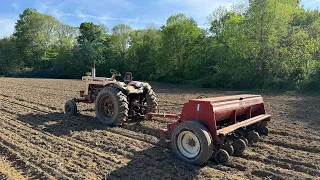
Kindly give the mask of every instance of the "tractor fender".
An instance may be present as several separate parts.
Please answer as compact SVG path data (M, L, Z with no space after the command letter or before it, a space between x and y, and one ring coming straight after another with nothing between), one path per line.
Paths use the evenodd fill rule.
M125 88L124 87L125 84L122 84L118 82L113 82L111 83L106 84L103 86L107 87L112 86L117 88L121 90L121 91L125 91L127 89Z
M144 92L142 88L137 89L133 86L129 85L126 87L126 92L127 90L128 94L142 94Z

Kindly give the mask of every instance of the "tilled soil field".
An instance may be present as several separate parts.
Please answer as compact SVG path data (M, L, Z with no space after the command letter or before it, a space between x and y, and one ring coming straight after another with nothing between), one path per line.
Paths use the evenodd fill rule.
M81 115L74 117L64 115L63 108L65 101L74 97L78 97L78 92L82 87L82 82L73 80L25 79L0 78L0 179L158 179L307 179L320 179L320 96L294 94L262 94L264 98L267 112L272 115L272 120L269 124L270 134L258 143L250 147L239 157L231 157L228 165L218 165L212 161L201 167L192 166L176 159L167 144L160 141L156 138L156 129L165 127L169 119L159 119L137 123L132 122L120 127L111 128L99 124L94 117L93 105L80 105ZM180 111L183 105L188 99L195 98L200 95L215 96L238 94L245 92L220 92L213 89L204 89L154 83L150 83L158 96L160 111L171 112L175 113Z

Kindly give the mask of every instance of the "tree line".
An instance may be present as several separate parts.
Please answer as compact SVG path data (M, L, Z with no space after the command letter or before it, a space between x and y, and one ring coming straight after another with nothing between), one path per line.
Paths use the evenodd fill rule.
M166 23L159 28L151 23L144 29L133 30L129 25L123 24L117 25L110 30L105 26L84 21L79 27L72 27L62 23L50 15L40 13L33 9L25 9L16 23L14 33L9 37L0 39L0 75L12 76L58 78L78 78L87 73L95 62L98 76L109 76L109 69L113 68L121 72L132 71L135 79L172 82L177 83L192 83L198 86L236 89L257 88L317 90L320 86L320 14L318 10L307 10L301 6L299 0L251 0L246 4L235 4L230 8L221 7L215 10L207 18L208 28L201 29L193 18L188 17L184 14L175 14L168 18Z

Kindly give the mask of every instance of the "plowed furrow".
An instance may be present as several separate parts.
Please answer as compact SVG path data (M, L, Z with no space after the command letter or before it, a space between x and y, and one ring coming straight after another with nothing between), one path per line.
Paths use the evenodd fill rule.
M143 141L141 142L149 143L155 145L161 145L161 141L153 136L145 134L140 133L136 133L140 131L132 131L130 128L129 130L121 128L111 128L107 130L108 131L103 133L105 133L110 132L121 135L125 137L132 138L136 140Z
M3 156L0 151L0 179L3 180L24 180L26 179L19 170L15 169L14 164L7 160L8 157Z
M127 124L123 124L121 127L128 130L134 131L140 133L149 135L157 137L159 137L159 130L152 128L141 125L133 124L125 123Z
M156 153L154 152L160 152L166 150L164 149L160 149L159 151L157 150L153 150L155 151L151 153L147 151L147 152L142 153L140 156L143 156L144 158L148 158L144 160L149 161L153 161L155 162L151 164L154 166L158 163L163 161L168 158L168 159L172 159L172 156L171 158L169 153L167 156L169 155L169 157L164 157L152 156ZM110 152L116 152L113 150L117 147L111 148L114 149ZM96 150L97 150L97 148L93 149ZM129 141L126 143L130 143ZM120 129L122 128L117 128ZM47 139L46 142L48 141ZM106 131L105 133L107 133ZM81 137L83 137L82 135ZM92 147L94 147L93 145Z
M314 163L317 167L317 163L314 162L320 162L320 157L318 153L311 153L307 151L298 150L287 148L280 146L269 144L263 142L255 145L256 146L262 150L258 150L257 148L253 148L250 150L257 152L258 152L266 156L267 156L270 154L265 152L267 151L272 152L272 154L282 155L285 157L292 159L299 162L299 161L309 163L312 165L314 165Z
M291 163L282 162L278 160L274 160L267 157L262 156L259 154L251 152L249 154L249 152L242 155L240 156L243 158L250 160L258 161L263 163L265 164L272 165L270 164L277 166L275 167L280 167L284 169L291 170L302 173L307 174L313 176L320 176L320 170L314 169L308 167L304 167L300 165L291 164Z
M307 147L297 144L290 143L281 141L268 140L264 140L263 142L269 144L282 147L291 149L295 150L299 150L308 152L313 153L320 153L320 149L318 148L311 147Z
M255 176L261 178L273 179L282 180L286 180L286 178L278 175L275 173L271 172L267 170L253 170L251 173Z
M58 163L64 167L71 173L70 177L76 177L79 173L87 171L82 169L93 168L89 166L99 163L102 167L94 167L99 169L102 168L106 168L111 165L112 169L122 165L120 164L125 162L126 164L127 160L122 158L124 156L115 155L109 156L103 152L95 151L98 149L91 149L87 147L71 142L65 143L58 140L53 140L49 137L39 132L28 132L27 130L23 130L15 133L21 133L25 131L28 138L31 139L30 144L35 142L33 139L41 139L41 142L46 144L44 146L49 148L51 152L55 153L60 156L64 159L63 163ZM103 175L98 173L99 171L94 174ZM47 159L50 163L51 158ZM36 134L33 137L32 134ZM72 146L68 145L72 143ZM120 162L119 159L123 159ZM98 169L92 169L94 171ZM112 153L111 151L107 154ZM37 145L38 143L34 143Z
M36 138L36 140L40 138L43 139L43 142L48 143L52 143L51 147L57 147L62 146L66 148L68 148L72 151L74 150L86 152L87 151L91 154L101 156L101 158L106 159L113 159L104 154L102 154L89 149L90 148L88 148L72 142L70 142L63 138L57 137L45 132L41 132L25 126L22 125L24 124L20 124L13 119L8 118L8 120L1 118L6 121L6 123L11 125L13 130L16 130L16 133L23 134L25 133L26 137L30 136L31 137ZM111 163L110 161L107 163Z
M238 163L239 165L248 167L246 171L252 173L256 170L255 168L253 169L252 167L259 167L259 169L263 169L267 171L272 174L276 174L280 176L278 177L285 178L296 178L300 179L311 178L312 176L308 174L300 172L298 172L292 169L286 168L281 167L271 163L265 162L263 160L259 160L259 159L253 156L251 157L236 157L232 159L231 164ZM274 173L277 172L278 170L278 173ZM249 153L244 153L247 154Z
M127 129L136 132L140 132L145 134L142 136L132 135L132 133L124 133L118 130L116 130L109 128L108 131L111 132L115 133L119 133L124 136L137 139L146 142L151 143L150 139L152 139L149 135L155 136L158 137L159 133L159 131L152 128L131 124L125 124L123 129ZM70 119L65 117L68 117L64 115L62 115L64 119L58 119L61 120L65 120L71 123L73 122L78 125L80 121L84 126L85 127L90 127L97 126L97 124L91 122L91 117L90 120L86 117L81 115L76 117L78 119L74 120L73 118ZM56 119L48 115L47 116L35 115L32 120L33 121L27 121L28 123L29 124L35 127L38 127L41 122L45 122L49 120L54 121L58 120ZM22 105L19 103L15 103L9 102L9 104L14 105L23 106L24 108L28 108L36 112L43 113L49 113L48 111L44 111L33 108L26 105ZM11 112L8 108L4 111L12 113L10 114L15 114L15 112ZM50 129L51 128L45 130L49 131ZM85 121L90 121L87 123Z
M54 86L53 87L51 82L48 82L44 84L43 85L39 84L38 80L28 79L30 83L25 83L22 81L16 81L16 79L12 79L15 81L6 81L6 87L10 86L12 87L23 86L28 87L32 89L35 89L35 86L32 84L34 83L38 85L37 87L40 89L46 89L56 91L64 91L65 89L65 85L64 88L58 88ZM72 85L71 87L69 82L65 84L70 86L68 87L71 89L73 89ZM8 89L7 87L6 89ZM32 82L33 81L35 82Z
M316 164L320 157L316 154L312 154L308 152L303 153L300 151L297 152L297 150L292 151L291 149L286 149L286 151L282 150L286 148L279 148L271 147L267 144L261 143L257 143L259 144L255 144L255 147L249 149L254 152L259 154L260 156L265 158L290 164L297 166L308 167L314 170L318 170L320 169L320 165L316 165Z
M53 136L52 134L45 132L38 131L27 127L22 125L18 122L13 119L10 119L8 116L8 119L2 119L6 121L6 124L10 124L8 125L12 126L12 130L16 130L17 132L15 133L24 134L28 137L28 135L36 135L36 137L41 138L47 143L51 142L52 143L59 143L57 144L52 144L56 146L58 145L61 145L72 148L70 149L72 150L76 150L74 149L81 150L88 150L87 148L82 146L75 143L70 142L67 140L61 137ZM103 155L105 154L99 154L103 157L107 159L111 159L105 156ZM96 154L94 151L90 151L89 149L89 152Z
M42 169L42 171L52 175L52 176L60 178L67 178L69 175L61 170L56 169L51 167L42 160L46 158L46 155L42 149L35 146L33 146L26 141L20 136L14 135L14 134L2 129L0 132L0 140L3 146L10 147L13 151L18 152L22 152L21 154L23 158L27 159L27 161L31 163L35 166L37 166ZM50 152L48 155L50 156ZM53 156L53 158L55 157L57 156ZM28 145L23 145L26 144Z
M48 115L44 116L42 113L50 113L47 111L38 111L40 110L24 105L22 106L25 108L31 109L35 114L36 112L41 113L41 114L35 115L32 117L32 121L25 121L29 124L35 127L38 127L41 122L45 122L49 120L54 121L58 120L57 119ZM73 122L78 125L80 121L82 125L83 123L83 127L92 127L99 126L93 122L89 122L93 119L91 117L89 118L85 116L81 116L81 115L76 117L76 121L74 118L66 118L69 116L64 115L61 113L63 119L59 119L60 121L64 120L71 124ZM151 128L145 127L140 126L132 124L128 124L124 125L124 129L127 129L136 132L143 132L147 134L149 134L153 136L158 136L159 132L158 130L155 130ZM146 142L151 143L150 139L152 139L149 135L137 136L136 134L130 133L123 133L121 129L116 130L109 128L108 129L109 132L118 133L124 136L137 139ZM9 102L10 105L16 106L16 105L20 106L20 104L18 103L13 103ZM15 112L10 111L7 107L5 111L11 113L11 114L15 114ZM45 129L47 130L45 131L54 131L54 129L51 130L50 127ZM6 106L8 107L8 102Z
M293 138L297 138L302 139L313 141L320 141L320 138L317 136L312 136L300 135L295 132L291 132L287 130L285 131L274 130L270 130L270 134L273 134L283 136L289 136Z
M2 103L9 103L14 104L28 108L29 108L43 112L52 112L52 110L55 111L57 110L57 108L42 104L31 102L24 100L25 99L16 98L8 96L2 96L6 98L1 99ZM40 108L43 107L45 108Z
M23 172L23 175L28 177L31 179L56 179L51 176L51 175L44 171L37 165L35 165L31 163L22 155L20 154L24 154L24 152L20 152L13 149L9 146L5 145L2 141L2 138L0 138L1 143L0 144L0 152L3 156L7 157L7 161L8 160L19 170Z
M78 157L73 152L73 151L77 151L77 149L63 146L59 143L53 142L48 139L40 134L41 133L32 133L32 134L25 130L19 130L19 127L15 126L10 126L8 125L4 128L9 130L15 134L20 134L19 138L18 138L21 144L27 144L32 149L42 153L45 156L49 155L50 158L48 159L49 163L53 161L58 164L65 163L72 164L72 166L77 166L78 169L82 169L82 167L85 163L87 163L82 160L83 159L77 160ZM72 171L70 172L65 171L65 169L61 169L61 172L67 176L70 177L74 176L74 170L70 169ZM118 163L118 160L112 159L112 157L111 157L105 161L107 164ZM69 157L67 162L64 161L67 161L58 157L60 157ZM84 155L83 152L78 152ZM90 157L92 156L88 156L86 157Z
M301 161L297 161L290 159L284 158L280 158L275 156L269 155L268 158L272 160L280 161L290 164L292 164L296 166L304 167L308 167L312 169L318 171L316 172L320 173L320 164L316 165L316 162L314 163L315 164L311 163L305 163L302 159ZM318 161L316 159L315 159L315 161Z
M301 123L299 124L293 121L282 120L281 118L281 120L274 117L273 116L269 124L271 128L276 130L279 131L286 132L290 134L289 136L293 135L294 136L296 135L308 138L310 137L319 139L318 138L320 135L320 133L319 132L307 127L307 126ZM273 119L275 120L272 120Z

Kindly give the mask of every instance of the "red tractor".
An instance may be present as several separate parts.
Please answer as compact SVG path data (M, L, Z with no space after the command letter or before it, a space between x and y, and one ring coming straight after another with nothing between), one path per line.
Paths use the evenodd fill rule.
M75 98L66 102L64 109L65 113L71 115L77 115L78 111L76 103L82 102L85 103L95 103L95 109L96 115L99 121L104 124L109 125L121 125L125 121L130 118L143 117L146 113L151 112L155 112L157 108L157 101L156 96L150 85L148 83L137 81L132 81L132 73L128 72L126 74L123 82L116 81L116 77L121 76L121 75L118 71L111 69L110 72L113 75L109 78L103 77L95 77L95 68L93 68L91 73L87 73L87 76L83 76L82 80L84 83L84 89L80 93L80 98Z

